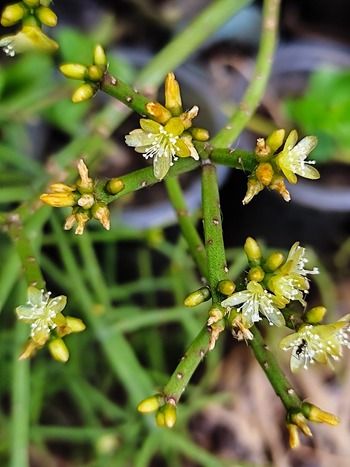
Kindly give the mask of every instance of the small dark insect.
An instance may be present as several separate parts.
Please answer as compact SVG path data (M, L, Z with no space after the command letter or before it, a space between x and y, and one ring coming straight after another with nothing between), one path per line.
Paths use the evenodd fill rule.
M305 346L306 348L307 343L305 339L302 339L301 343L298 346L295 352L295 354L299 359L300 355L304 352Z

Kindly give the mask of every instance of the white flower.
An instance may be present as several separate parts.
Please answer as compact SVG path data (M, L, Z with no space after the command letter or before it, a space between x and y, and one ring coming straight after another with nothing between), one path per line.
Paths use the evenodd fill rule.
M308 270L304 268L304 267L308 260L305 256L306 249L300 246L299 247L299 242L295 242L292 246L290 250L285 264L282 269L290 274L297 274L303 276L310 274L318 274L319 272L318 268L314 267L312 270Z
M59 316L61 312L66 306L67 298L63 295L50 299L51 292L45 292L32 286L28 288L28 296L27 303L16 308L17 318L31 325L31 337L34 342L40 346L45 344L49 337L50 331L56 328L60 320Z
M287 179L291 183L296 183L297 179L296 175L311 179L318 179L320 175L317 169L311 165L315 164L315 161L306 161L306 159L309 154L317 145L317 138L314 136L307 136L297 143L298 137L296 130L292 130L289 134L284 145L283 149L276 157L275 161Z
M33 50L40 50L46 52L53 52L58 49L58 44L43 33L41 29L35 26L25 26L16 34L3 37L0 41L0 46L6 54L12 57L17 53Z
M350 319L350 315L346 315L336 322L331 324L321 325L306 325L301 327L297 332L283 338L280 343L280 347L284 350L292 349L290 364L291 370L293 373L301 368L307 369L309 364L316 361L323 364L330 363L329 357L338 360L342 355L342 346L350 347L350 329L349 325Z
M135 151L143 154L146 159L151 158L153 159L154 174L157 179L161 180L165 177L173 163L178 157L191 157L198 161L199 156L192 142L190 135L182 135L185 130L180 118L174 117L169 120L165 126L148 119L141 119L140 122L141 129L137 129L130 132L125 138L126 144L135 148Z
M267 291L258 283L254 281L250 281L247 286L247 289L239 292L238 291L220 303L225 307L234 307L241 304L241 306L237 308L242 314L245 327L250 327L261 319L259 312L266 317L271 325L281 326L285 324L284 318L281 312L274 303L272 294Z

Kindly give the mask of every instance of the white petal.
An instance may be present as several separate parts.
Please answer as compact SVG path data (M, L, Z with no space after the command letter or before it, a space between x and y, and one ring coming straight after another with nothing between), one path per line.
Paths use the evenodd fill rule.
M246 290L242 290L244 291L237 292L227 298L221 302L221 305L225 307L233 307L237 305L245 302L251 297L251 293Z

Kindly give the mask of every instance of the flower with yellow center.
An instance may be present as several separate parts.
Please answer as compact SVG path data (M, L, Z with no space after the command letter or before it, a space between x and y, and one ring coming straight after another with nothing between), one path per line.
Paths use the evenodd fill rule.
M282 151L276 156L275 161L277 165L283 173L289 182L295 184L297 181L297 175L310 179L318 179L320 175L317 169L312 166L316 161L307 161L306 159L309 154L317 145L317 138L314 136L307 136L297 143L298 135L296 130L292 130L289 134L286 140Z
M6 54L12 57L17 53L20 53L33 50L37 50L50 53L56 51L58 48L58 44L43 33L39 27L35 26L26 25L16 34L3 37L0 41L0 46Z
M44 345L49 338L51 330L55 329L59 325L61 321L65 322L65 318L61 314L62 310L66 307L67 297L62 295L54 298L50 298L51 293L31 286L28 289L28 293L27 304L16 307L16 312L18 319L31 325L31 337L34 343L39 347Z
M178 157L191 157L198 161L199 156L194 146L190 135L183 134L185 129L184 125L180 117L171 117L164 126L159 123L149 119L141 119L140 122L141 129L137 129L130 132L125 138L126 144L135 148L136 152L142 153L145 159L149 158L153 159L153 164L154 176L161 181L167 174L170 168Z
M334 323L323 325L304 325L296 332L282 339L279 346L284 350L292 350L290 363L291 371L295 372L302 368L307 369L310 363L318 362L323 364L327 364L331 365L330 357L337 361L342 355L342 345L350 349L350 315L346 315L338 321Z
M283 315L274 302L274 296L263 288L262 285L254 281L250 281L247 286L247 289L235 293L221 302L221 305L225 307L235 307L238 305L242 305L236 309L242 313L244 327L249 328L255 323L262 319L260 314L264 315L268 320L271 325L281 326L285 324L285 321Z

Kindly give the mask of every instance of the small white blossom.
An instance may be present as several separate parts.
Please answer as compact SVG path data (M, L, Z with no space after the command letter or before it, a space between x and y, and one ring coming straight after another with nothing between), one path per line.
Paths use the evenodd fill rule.
M320 175L317 169L312 166L316 162L311 160L307 161L306 159L309 154L317 145L317 138L314 136L307 136L297 143L298 137L296 130L292 130L289 134L284 145L283 149L276 157L276 162L279 167L287 179L291 183L297 183L297 175L310 179L318 179Z
M51 331L57 327L58 316L66 306L67 298L62 295L54 298L50 298L51 293L36 288L32 286L28 288L28 296L27 303L16 308L17 318L31 325L31 337L36 344L43 346L48 339Z
M244 323L245 327L251 327L254 323L259 321L262 319L260 314L264 315L268 320L271 325L282 326L285 322L284 318L281 312L275 304L273 295L267 291L258 283L254 281L250 281L247 286L247 289L235 293L221 302L221 305L225 307L235 307L238 305L242 305L236 310L242 313Z
M350 319L350 315L346 315L336 322L331 324L321 325L303 325L297 332L283 338L280 343L280 347L284 350L292 349L290 364L291 371L294 372L302 368L307 369L309 365L315 362L331 364L329 358L330 357L337 361L342 355L342 345L350 349L350 328L349 323Z

